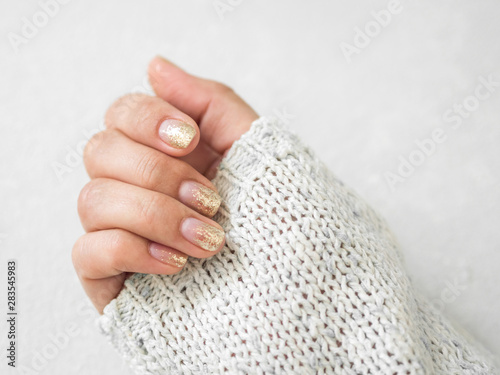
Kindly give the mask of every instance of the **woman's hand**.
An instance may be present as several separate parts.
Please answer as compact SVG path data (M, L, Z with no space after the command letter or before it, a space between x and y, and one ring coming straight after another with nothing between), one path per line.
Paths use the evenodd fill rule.
M105 121L107 129L93 137L85 148L84 161L91 180L82 190L78 203L80 218L87 233L76 242L72 255L74 266L86 292L99 312L120 292L128 273L173 274L181 270L189 256L204 258L214 255L223 248L224 234L220 226L210 219L217 211L221 200L210 181L222 156L248 128L258 115L230 89L222 84L192 76L158 56L150 64L148 73L157 97L142 95L128 95L115 102L108 110Z

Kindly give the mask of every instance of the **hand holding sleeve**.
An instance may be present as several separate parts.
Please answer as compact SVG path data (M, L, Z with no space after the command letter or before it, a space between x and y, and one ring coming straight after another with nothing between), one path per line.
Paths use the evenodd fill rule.
M461 335L413 290L405 273L397 244L385 223L368 205L345 186L289 131L273 119L261 118L232 147L222 162L214 182L224 200L216 219L226 231L226 247L216 256L206 259L190 259L181 273L171 276L136 274L128 279L122 293L108 305L99 321L100 327L138 374L452 374L456 373L489 374L495 371L477 345Z

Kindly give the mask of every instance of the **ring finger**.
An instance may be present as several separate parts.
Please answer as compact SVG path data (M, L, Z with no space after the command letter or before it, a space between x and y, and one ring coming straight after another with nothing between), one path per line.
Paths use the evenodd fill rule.
M78 202L78 209L82 223L86 231L90 232L118 228L123 229L166 246L176 249L188 255L205 259L221 249L224 243L224 232L218 224L189 208L175 199L164 194L156 192L115 180L98 178L91 181L85 186L80 195Z

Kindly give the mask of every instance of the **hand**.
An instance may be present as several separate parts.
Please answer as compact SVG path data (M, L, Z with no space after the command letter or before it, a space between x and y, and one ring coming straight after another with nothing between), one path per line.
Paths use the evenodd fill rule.
M91 180L82 190L77 205L82 224L87 233L76 242L71 256L77 273L87 294L99 312L119 293L129 273L174 274L182 269L188 257L206 258L215 254L223 248L224 234L221 227L211 219L219 207L220 199L215 188L210 181L218 163L224 154L259 116L229 88L219 83L192 76L164 59L157 57L149 64L148 75L157 96L128 95L115 102L108 110L105 119L107 129L92 138L85 149L84 158L86 168Z

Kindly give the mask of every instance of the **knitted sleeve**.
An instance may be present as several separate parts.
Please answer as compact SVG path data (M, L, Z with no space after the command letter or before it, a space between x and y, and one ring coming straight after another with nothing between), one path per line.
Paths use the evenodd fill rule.
M102 331L138 374L490 374L495 373L491 359L476 344L461 334L413 290L404 272L398 245L382 219L362 200L337 179L297 137L274 119L261 118L235 143L221 163L214 182L224 202L215 218L226 231L226 245L220 253L208 259L191 259L180 273L170 276L135 274L127 280L123 290L105 309L98 322Z

